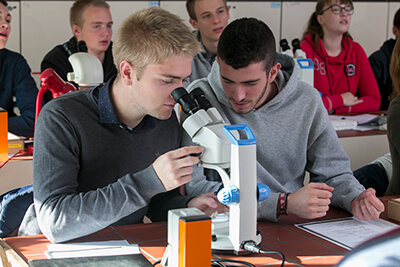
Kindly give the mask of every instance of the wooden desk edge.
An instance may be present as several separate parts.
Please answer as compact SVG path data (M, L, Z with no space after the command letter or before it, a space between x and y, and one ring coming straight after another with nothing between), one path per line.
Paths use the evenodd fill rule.
M1 263L6 267L16 266L27 267L28 265L26 261L22 259L22 257L15 252L1 237L0 242L0 253Z

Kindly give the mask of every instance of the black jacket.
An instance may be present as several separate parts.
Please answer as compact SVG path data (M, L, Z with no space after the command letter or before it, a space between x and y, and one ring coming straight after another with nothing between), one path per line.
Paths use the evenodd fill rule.
M73 72L72 66L68 60L69 55L66 50L63 46L63 43L55 47L47 53L41 63L41 72L48 68L52 68L64 81L67 81L67 73ZM107 82L109 79L117 74L117 71L113 61L112 50L112 41L105 53L105 56L103 64L104 82ZM75 37L72 37L68 42L73 48L77 49L77 41ZM52 99L51 91L47 91L44 98L46 102Z
M392 81L390 77L389 70L390 62L392 53L396 40L394 39L390 39L385 41L383 45L369 57L369 61L378 85L381 95L381 103L380 110L387 110L389 105L389 98L393 90L392 85Z

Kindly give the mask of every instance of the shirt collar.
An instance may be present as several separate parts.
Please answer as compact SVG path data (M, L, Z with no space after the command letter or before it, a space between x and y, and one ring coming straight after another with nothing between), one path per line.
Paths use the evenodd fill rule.
M110 97L110 87L114 82L116 77L113 77L105 84L94 89L93 97L98 104L99 111L100 123L109 124L115 124L122 128L132 132L137 130L144 129L152 129L156 127L158 119L155 118L148 115L146 115L142 121L133 129L124 124L125 123L120 122L117 115Z

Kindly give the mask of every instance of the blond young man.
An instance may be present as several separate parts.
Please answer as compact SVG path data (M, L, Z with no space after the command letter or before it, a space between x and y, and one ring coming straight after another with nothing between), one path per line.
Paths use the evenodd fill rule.
M70 9L70 25L74 36L68 41L63 44L58 45L46 54L41 63L41 72L48 68L52 68L63 80L67 81L67 73L74 71L68 59L71 53L79 51L77 43L81 41L85 42L89 53L95 56L101 61L103 68L104 83L112 77L116 75L117 71L113 61L111 37L113 33L112 28L113 22L110 11L110 6L103 0L76 0ZM47 92L45 96L46 101L52 99L51 93Z
M196 30L193 32L197 39L202 45L202 51L195 56L192 65L192 73L185 85L187 85L196 79L205 77L210 73L212 65L215 60L215 57L217 53L217 47L219 38L222 32L227 25L230 17L229 13L229 9L227 6L226 0L187 0L186 5L187 11L190 17L189 21L192 26Z
M189 76L192 59L199 51L199 45L187 26L175 15L157 7L153 7L132 14L123 23L118 32L113 49L115 62L118 67L118 75L102 86L96 88L73 92L57 98L46 104L36 125L34 168L34 204L28 210L20 229L20 235L42 233L53 242L62 242L90 234L109 226L141 223L145 215L153 221L166 220L167 211L172 208L196 207L209 214L224 207L218 203L213 194L204 194L191 199L185 196L180 195L178 187L191 180L192 165L198 163L198 158L188 155L201 152L202 148L198 146L180 148L182 131L173 110L175 103L170 94L174 89L183 85L183 81Z

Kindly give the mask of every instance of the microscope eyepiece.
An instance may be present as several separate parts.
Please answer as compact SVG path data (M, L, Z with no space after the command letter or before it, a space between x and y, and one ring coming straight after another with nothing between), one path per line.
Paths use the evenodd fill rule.
M82 39L81 42L80 40L77 44L78 50L80 52L88 52L88 50L86 44Z
M189 114L188 115L196 113L199 109L197 105L190 95L189 94L183 87L181 87L174 89L171 93L171 95L176 102L181 105L181 107L185 114Z
M293 50L295 51L299 49L301 50L300 43L299 39L297 38L293 39L292 42Z
M199 88L195 88L194 90L190 92L190 96L193 98L197 105L200 109L208 110L211 106L212 108L211 104L205 96L203 91Z
M288 43L287 39L281 39L280 41L280 45L282 49L282 51L290 50L290 47Z
M77 52L75 48L71 43L72 42L67 41L69 42L64 43L63 46L64 50L67 52L68 56L70 56L75 53Z

